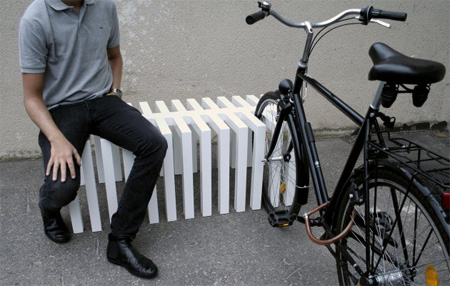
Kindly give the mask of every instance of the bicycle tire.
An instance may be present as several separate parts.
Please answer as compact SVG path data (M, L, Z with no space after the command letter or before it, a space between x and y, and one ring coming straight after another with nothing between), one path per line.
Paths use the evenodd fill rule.
M437 272L441 285L450 285L450 249L449 226L443 222L437 207L433 202L432 194L419 188L424 185L412 180L396 166L387 160L383 160L378 163L377 168L371 168L368 181L369 185L369 207L371 214L367 220L364 216L365 204L353 206L357 212L353 228L347 237L340 241L336 247L336 258L339 280L341 285L369 285L368 276L375 284L370 285L426 285L426 268L431 264ZM341 231L349 223L350 215L353 209L350 196L357 194L364 194L363 180L365 172L355 178L355 184L347 188L340 205L335 224L337 232ZM365 235L366 221L370 222L368 243ZM395 208L400 210L400 219L397 219ZM369 258L366 262L367 250L369 254ZM361 269L358 273L356 266Z
M297 215L300 209L300 204L295 203L298 195L296 189L297 184L296 179L297 166L295 153L292 147L289 147L293 138L292 134L296 134L293 130L294 126L284 120L280 134L277 139L277 144L275 149L270 157L265 156L262 197L264 206L269 213L277 213L289 217L292 215ZM279 117L279 112L278 104L281 99L278 91L265 93L259 101L255 110L255 115L266 124L265 149L266 155L272 140L275 127Z

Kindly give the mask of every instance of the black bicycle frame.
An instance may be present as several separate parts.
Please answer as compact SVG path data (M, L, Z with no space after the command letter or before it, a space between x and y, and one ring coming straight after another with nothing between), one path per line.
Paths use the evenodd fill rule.
M357 162L359 156L370 136L370 130L373 126L379 130L375 115L378 110L370 106L365 117L363 117L339 98L317 81L307 75L305 68L299 67L294 85L293 95L295 118L293 121L296 131L296 136L301 136L301 142L304 142L304 154L300 154L300 148L296 146L295 150L297 158L306 154L312 179L316 192L316 196L318 205L322 205L330 200L320 164L319 158L311 125L307 120L303 106L303 102L300 95L300 91L304 82L312 86L317 92L323 96L360 127L357 137L335 189L331 198L331 203L323 215L327 223L331 223L331 218L335 209L336 204L339 202L342 191L347 184ZM280 128L282 123L288 116L289 112L282 112L277 124L276 130ZM366 160L368 148L366 146L364 154ZM272 140L272 144L275 144L276 140ZM306 176L310 175L306 173L301 175ZM307 197L308 193L302 196ZM274 146L271 146L272 151Z

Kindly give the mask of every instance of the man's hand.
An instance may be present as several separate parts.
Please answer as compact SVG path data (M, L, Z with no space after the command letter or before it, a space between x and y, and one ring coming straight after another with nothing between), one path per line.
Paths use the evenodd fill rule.
M67 177L67 167L68 167L71 178L74 179L76 178L75 163L81 166L81 158L77 151L69 141L65 137L61 137L51 142L51 155L48 164L46 168L46 176L49 176L52 172L52 180L56 181L58 176L58 172L61 171L61 182L65 182Z

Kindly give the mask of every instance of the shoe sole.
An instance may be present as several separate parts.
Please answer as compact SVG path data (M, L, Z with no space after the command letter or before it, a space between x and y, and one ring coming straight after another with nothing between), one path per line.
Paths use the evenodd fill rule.
M70 241L71 237L70 239L70 236L66 238L62 239L56 239L52 237L46 233L45 233L48 238L52 241L58 244L64 244Z
M108 261L113 264L120 266L124 268L133 275L137 276L137 277L149 279L156 277L158 273L157 269L154 274L146 275L142 274L141 272L137 272L132 269L109 257L107 257Z

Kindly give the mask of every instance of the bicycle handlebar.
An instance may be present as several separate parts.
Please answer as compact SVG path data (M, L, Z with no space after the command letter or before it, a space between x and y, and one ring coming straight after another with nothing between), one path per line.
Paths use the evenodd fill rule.
M394 11L385 11L377 9L372 9L372 11L370 12L372 16L372 18L380 18L393 20L398 21L405 21L407 17L407 13Z
M322 22L314 23L310 23L312 28L323 27L335 23L346 16L353 15L358 15L360 21L367 25L372 18L395 20L396 21L405 21L407 17L407 14L403 12L391 11L386 11L378 9L374 9L371 5L367 7L362 9L352 9L344 11L334 17ZM258 5L263 10L250 15L246 17L247 24L251 25L263 19L267 16L270 15L274 16L277 20L286 25L290 27L298 28L302 28L307 27L306 22L298 22L300 23L293 22L285 18L279 14L275 11L271 10L271 4L268 2L262 2L258 1Z
M407 17L407 13L394 11L386 11L378 9L373 8L372 6L369 6L361 10L360 16L364 19L361 19L366 25L372 18L385 19L393 20L398 21L405 21Z
M246 23L249 25L251 25L265 18L266 16L266 12L262 11L258 11L258 12L252 14L246 17Z

